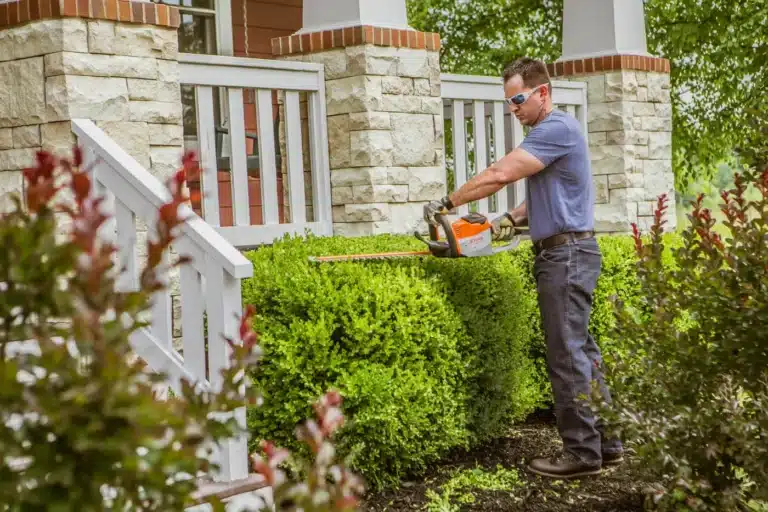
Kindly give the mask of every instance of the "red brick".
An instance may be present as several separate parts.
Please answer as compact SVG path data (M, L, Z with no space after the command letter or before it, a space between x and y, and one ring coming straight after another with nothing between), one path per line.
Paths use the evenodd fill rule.
M355 45L360 45L364 43L363 27L361 26L356 26L358 27L353 27L353 39L352 44Z
M157 19L156 4L152 3L144 3L144 18L145 22L149 24L153 24L153 25L157 23ZM98 1L100 0L93 0Z
M181 21L180 16L180 12L178 8L169 6L169 27L176 28L180 27Z
M322 32L322 42L321 40L322 48L325 50L333 48L333 32L329 30Z
M168 26L170 23L170 15L169 8L167 5L159 4L157 6L157 23L163 26ZM107 11L109 17L110 10L110 6L111 0L106 0L107 4Z
M52 17L52 9L51 5L54 0L39 0L40 14L40 19L46 19ZM0 26L3 23L4 19L2 14L0 12Z
M555 65L555 76L562 76L564 73L564 63L562 62L556 62Z
M584 73L584 63L582 59L581 59L574 61L574 71L576 74L580 74Z
M272 54L275 56L280 56L281 54L281 50L280 39L278 38L272 38L271 41Z
M595 71L594 66L594 59L592 58L586 58L588 59L584 59L585 68L585 72L588 73L592 73Z
M393 46L392 29L388 28L383 30L383 44L386 46Z
M315 32L311 34L310 43L310 51L318 51L322 49L322 32Z
M671 64L670 60L666 59L665 58L664 72L667 73L671 73Z
M343 43L345 47L347 46L351 46L353 43L354 36L352 27L347 27L343 29L343 36L344 38Z
M29 5L28 0L21 0L17 2L18 6L18 12L19 22L22 23L29 21Z
M63 0L63 4L62 15L66 17L73 17L77 16L77 0ZM11 22L13 22L13 18L11 18ZM14 14L11 12L11 16Z
M337 29L333 31L333 43L334 43L333 47L336 48L342 47L344 46L343 41L343 30L341 29Z
M144 11L142 7L142 3L133 2L131 3L132 13L132 18L134 22L144 23Z
M566 76L570 76L574 74L574 62L572 61L566 61L564 64L565 74Z
M408 34L407 45L409 48L416 49L418 46L418 32L414 31L408 31Z
M3 27L8 25L9 4L0 4L0 27Z

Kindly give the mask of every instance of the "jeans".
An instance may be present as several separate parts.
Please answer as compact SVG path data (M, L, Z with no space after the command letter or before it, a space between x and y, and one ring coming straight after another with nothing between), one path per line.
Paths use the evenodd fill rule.
M602 256L596 239L592 237L541 251L535 258L534 273L537 284L539 306L542 319L547 351L547 364L554 397L557 425L565 450L588 464L601 463L603 453L618 453L622 451L622 445L618 439L606 439L600 422L587 407L577 403L581 395L591 395L591 381L596 380L606 401L610 402L611 398L601 370L602 360L601 352L588 330L594 290L601 271Z

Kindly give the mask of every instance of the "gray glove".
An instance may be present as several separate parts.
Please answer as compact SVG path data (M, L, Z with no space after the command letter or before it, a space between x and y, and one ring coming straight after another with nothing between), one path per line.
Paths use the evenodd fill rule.
M446 214L455 207L448 196L446 196L439 200L432 201L424 206L424 220L431 225L436 226L438 223L435 217L436 214Z
M496 218L491 222L492 234L493 241L508 241L512 239L517 232L516 227L511 215L507 212Z

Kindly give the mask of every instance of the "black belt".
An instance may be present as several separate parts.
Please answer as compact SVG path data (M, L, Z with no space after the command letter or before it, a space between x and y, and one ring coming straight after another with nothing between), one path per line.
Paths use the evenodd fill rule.
M544 250L552 248L569 242L586 239L594 236L594 231L586 231L584 232L568 232L557 234L541 240L533 242L533 251L537 254Z

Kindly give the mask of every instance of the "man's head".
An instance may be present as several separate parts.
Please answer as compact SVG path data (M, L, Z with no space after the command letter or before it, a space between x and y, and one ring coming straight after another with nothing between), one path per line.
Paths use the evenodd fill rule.
M503 75L505 97L509 105L510 112L517 117L521 124L530 126L535 124L552 108L551 91L551 80L545 64L540 61L528 58L521 58L508 65L504 70Z

